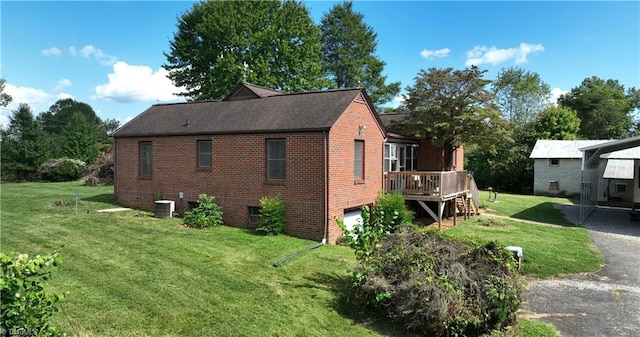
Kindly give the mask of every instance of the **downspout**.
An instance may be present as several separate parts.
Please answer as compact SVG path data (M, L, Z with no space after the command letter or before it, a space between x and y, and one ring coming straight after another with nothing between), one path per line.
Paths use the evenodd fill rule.
M324 213L324 233L322 241L323 244L326 244L328 237L328 228L329 224L328 211L329 202L328 201L328 185L329 187L328 180L328 143L327 132L323 130L323 151L324 151L323 155L324 167Z
M328 151L327 149L328 145L327 132L323 130L323 138L324 170L324 216L323 214L324 222L324 230L323 239L319 242L313 245L303 249L295 252L282 258L276 262L272 265L275 269L290 259L301 253L305 251L312 250L326 244L328 237L328 227L329 223L328 212L328 162L327 155Z

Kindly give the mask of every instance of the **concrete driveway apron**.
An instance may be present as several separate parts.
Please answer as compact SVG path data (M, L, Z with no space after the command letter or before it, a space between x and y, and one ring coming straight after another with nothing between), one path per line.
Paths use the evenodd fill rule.
M530 289L525 294L526 301L522 313L524 317L540 320L554 325L563 336L571 337L596 336L640 336L640 222L630 220L629 210L610 208L597 208L582 226L588 229L593 242L604 255L604 266L596 273L566 275L558 278L534 281L529 285ZM579 217L579 205L558 205L568 220L577 224Z

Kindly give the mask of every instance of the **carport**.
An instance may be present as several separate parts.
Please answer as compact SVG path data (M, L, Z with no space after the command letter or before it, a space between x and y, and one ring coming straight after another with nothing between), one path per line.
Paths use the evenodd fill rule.
M599 170L601 158L599 157L604 154L616 151L623 150L640 146L640 136L622 139L586 147L579 149L583 152L582 165L581 194L580 223L582 224L596 208L597 204L598 183L600 178ZM634 194L634 203L640 203L640 181L639 177L640 169L636 163L634 166L634 182L633 186Z

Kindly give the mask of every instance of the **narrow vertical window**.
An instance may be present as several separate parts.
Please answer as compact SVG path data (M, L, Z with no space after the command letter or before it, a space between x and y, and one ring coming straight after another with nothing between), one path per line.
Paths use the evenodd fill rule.
M152 142L148 141L139 142L139 172L141 177L152 177Z
M197 141L198 163L198 168L211 168L212 164L212 144L210 140L201 140Z
M267 139L267 178L270 180L284 180L286 177L286 156L285 139Z
M354 145L354 178L356 181L360 181L364 180L364 140L355 140Z

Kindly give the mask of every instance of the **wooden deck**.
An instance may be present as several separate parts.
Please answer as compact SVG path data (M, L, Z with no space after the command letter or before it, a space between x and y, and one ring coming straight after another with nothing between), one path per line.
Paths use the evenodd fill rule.
M441 225L442 217L444 209L448 201L456 199L456 203L448 203L452 207L456 208L463 213L465 218L473 213L477 213L478 207L478 189L472 176L466 171L437 171L433 172L417 171L403 171L401 172L386 172L384 180L384 191L388 193L399 193L403 195L406 200L415 200ZM425 202L437 202L437 215ZM454 210L454 224L457 211Z

